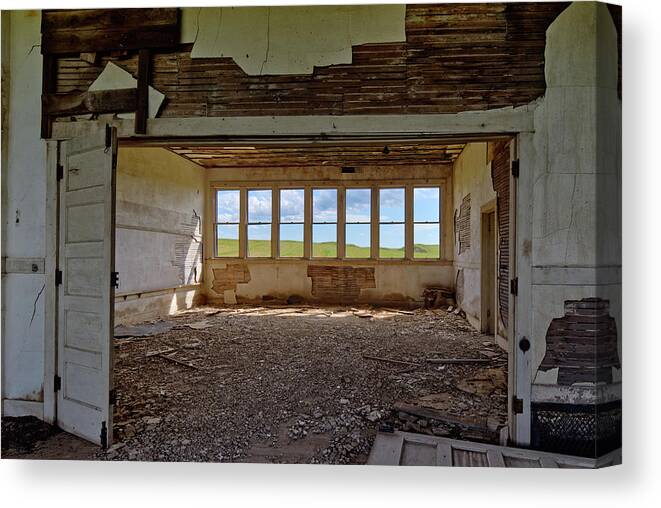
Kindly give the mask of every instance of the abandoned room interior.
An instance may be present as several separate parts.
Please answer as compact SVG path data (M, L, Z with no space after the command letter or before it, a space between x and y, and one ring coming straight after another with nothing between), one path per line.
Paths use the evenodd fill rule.
M447 4L253 8L165 9L3 12L3 116L3 200L3 442L10 440L15 456L115 460L572 467L596 467L618 463L621 425L619 187L619 9L590 3ZM587 100L603 105L609 129L595 129L580 110ZM24 87L38 98L19 125L15 104L24 104ZM43 438L37 446L20 442L26 425ZM268 27L269 36L247 39L246 27ZM611 232L594 235L598 217L608 217ZM587 153L584 146L601 146L611 157ZM42 50L22 61L36 39ZM37 184L20 175L31 165ZM326 36L305 39L309 27ZM117 36L116 18L130 35Z

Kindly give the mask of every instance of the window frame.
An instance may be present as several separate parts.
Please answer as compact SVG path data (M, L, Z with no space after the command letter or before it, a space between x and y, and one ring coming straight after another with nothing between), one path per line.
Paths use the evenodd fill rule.
M216 260L244 260L250 262L262 262L270 260L278 260L300 262L320 262L379 263L392 264L403 262L420 264L449 263L452 259L447 257L447 229L443 223L447 215L442 208L452 201L447 200L449 182L448 178L369 179L313 181L302 179L283 179L260 182L245 180L211 181L209 185L214 216L211 221L211 241L215 244L209 248ZM415 188L439 188L439 256L432 258L414 258L414 251L414 217L414 192ZM401 222L380 222L380 189L404 189L405 256L395 258L379 257L381 224L401 224ZM248 194L249 190L270 190L272 202L271 229L271 255L262 257L248 256ZM303 213L303 257L280 256L280 227L282 223L280 219L280 195L283 190L302 190L304 198ZM239 256L218 256L217 226L225 224L237 226L236 222L228 223L218 222L218 201L219 191L238 191L240 203L239 232ZM355 189L369 189L371 193L371 208L370 223L346 222L346 191ZM346 255L346 224L370 224L370 257L354 258ZM335 222L313 222L313 193L315 189L334 189L337 193L337 216ZM314 224L334 224L336 228L336 257L312 256Z
M412 255L412 260L421 262L428 261L438 261L443 259L443 249L442 245L443 241L442 235L443 229L442 223L443 215L443 184L420 184L412 184L411 199L412 199L411 208L412 247L413 252ZM438 227L438 234L439 240L438 247L439 253L437 257L416 258L414 253L415 245L415 226L418 224L436 224ZM438 221L415 221L415 189L438 189Z
M343 236L343 243L342 247L343 251L343 255L340 259L360 261L375 259L373 258L374 230L374 193L375 187L364 185L357 185L355 186L344 186L343 191L344 196L343 203L343 218L344 216L343 227L344 231ZM369 255L366 257L351 257L347 255L346 250L347 244L346 240L347 226L356 224L365 225L369 227L370 235ZM370 193L370 218L369 222L363 222L349 221L347 215L347 192L353 190L368 190Z
M308 189L304 186L286 186L282 187L274 187L277 191L277 199L278 203L277 210L277 221L276 225L277 235L276 258L286 260L296 260L307 259L306 254L307 236L306 232L307 228L307 199ZM282 256L280 248L281 246L281 241L280 228L282 224L299 224L303 226L303 256ZM281 222L281 191L293 190L303 191L303 217L301 222Z
M329 184L327 185L313 185L309 187L310 201L309 252L309 260L339 260L343 259L340 255L341 253L339 225L340 225L340 207L344 208L340 198L341 194L341 185ZM315 222L314 215L314 190L335 190L336 196L336 216L334 222ZM330 224L335 224L336 252L335 256L315 256L313 252L314 248L314 225L327 225Z
M241 217L242 189L238 186L231 187L214 188L214 221L213 226L214 248L214 257L220 259L242 259L241 244L241 232L242 228ZM225 192L228 191L239 192L239 222L218 222L218 198L220 192ZM221 256L219 251L218 225L236 225L238 230L238 236L237 240L238 244L238 256Z
M265 186L259 187L251 186L245 188L245 254L244 259L266 259L273 258L273 240L274 196L276 188L269 186ZM249 211L250 202L249 198L252 191L269 191L271 194L271 222L250 222L250 209ZM270 225L270 247L268 256L251 256L249 252L249 236L248 232L251 225Z
M408 254L411 247L409 247L409 229L410 217L409 206L412 201L409 197L411 187L410 184L402 183L404 184L382 185L377 185L377 206L376 229L377 236L376 253L376 261L392 261L411 260ZM400 224L404 226L404 254L402 257L392 258L380 257L381 242L381 224ZM381 222L381 190L387 190L390 189L400 189L404 191L404 217L403 221L385 222Z

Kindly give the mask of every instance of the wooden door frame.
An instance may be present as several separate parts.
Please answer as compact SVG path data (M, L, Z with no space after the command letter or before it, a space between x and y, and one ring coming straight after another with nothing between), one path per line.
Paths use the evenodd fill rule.
M510 277L518 277L518 297L510 296L508 336L508 416L510 441L523 447L530 443L531 352L522 355L517 343L531 334L532 270L530 248L532 229L532 171L525 169L534 167L535 158L534 135L534 106L523 107L451 114L411 115L380 115L245 117L166 118L148 119L146 135L135 135L134 120L122 119L54 123L48 147L57 146L57 141L87 135L109 123L116 128L121 143L139 146L160 146L185 139L202 144L212 139L230 143L256 142L270 144L296 141L303 144L328 142L349 143L419 139L427 141L468 142L510 138L512 152L520 161L520 177L510 179ZM53 418L56 413L53 388L53 381L56 370L56 329L53 323L57 316L54 296L54 251L48 249L46 266L47 287L46 302L44 389L44 418ZM47 217L57 195L57 183L51 176L56 169L56 158L50 155L47 164ZM57 227L46 219L47 247L57 242ZM513 396L523 399L523 414L513 414Z

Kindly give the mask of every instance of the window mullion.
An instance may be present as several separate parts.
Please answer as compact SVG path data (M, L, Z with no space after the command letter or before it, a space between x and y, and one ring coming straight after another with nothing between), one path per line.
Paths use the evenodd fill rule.
M414 255L413 236L413 189L411 185L407 185L405 189L405 259L412 260Z
M344 259L346 256L346 237L345 233L346 209L346 192L344 186L337 189L337 193L336 236L337 242L336 255L338 259Z
M378 259L379 255L379 224L380 220L379 209L379 192L378 187L374 186L371 189L371 207L370 224L371 228L370 259Z
M279 233L280 211L280 188L276 186L271 189L272 210L271 208L271 258L276 259L279 255Z
M247 210L248 206L247 199L247 188L240 188L240 211L239 234L239 258L247 258Z
M312 244L312 194L311 187L307 186L304 189L304 259L311 259Z

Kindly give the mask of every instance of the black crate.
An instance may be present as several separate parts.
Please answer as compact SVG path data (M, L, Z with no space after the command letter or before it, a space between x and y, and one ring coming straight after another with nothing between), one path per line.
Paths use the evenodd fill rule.
M621 401L614 401L606 404L590 405L582 405L551 403L531 403L532 414L531 447L538 450L586 457L595 458L621 447Z

